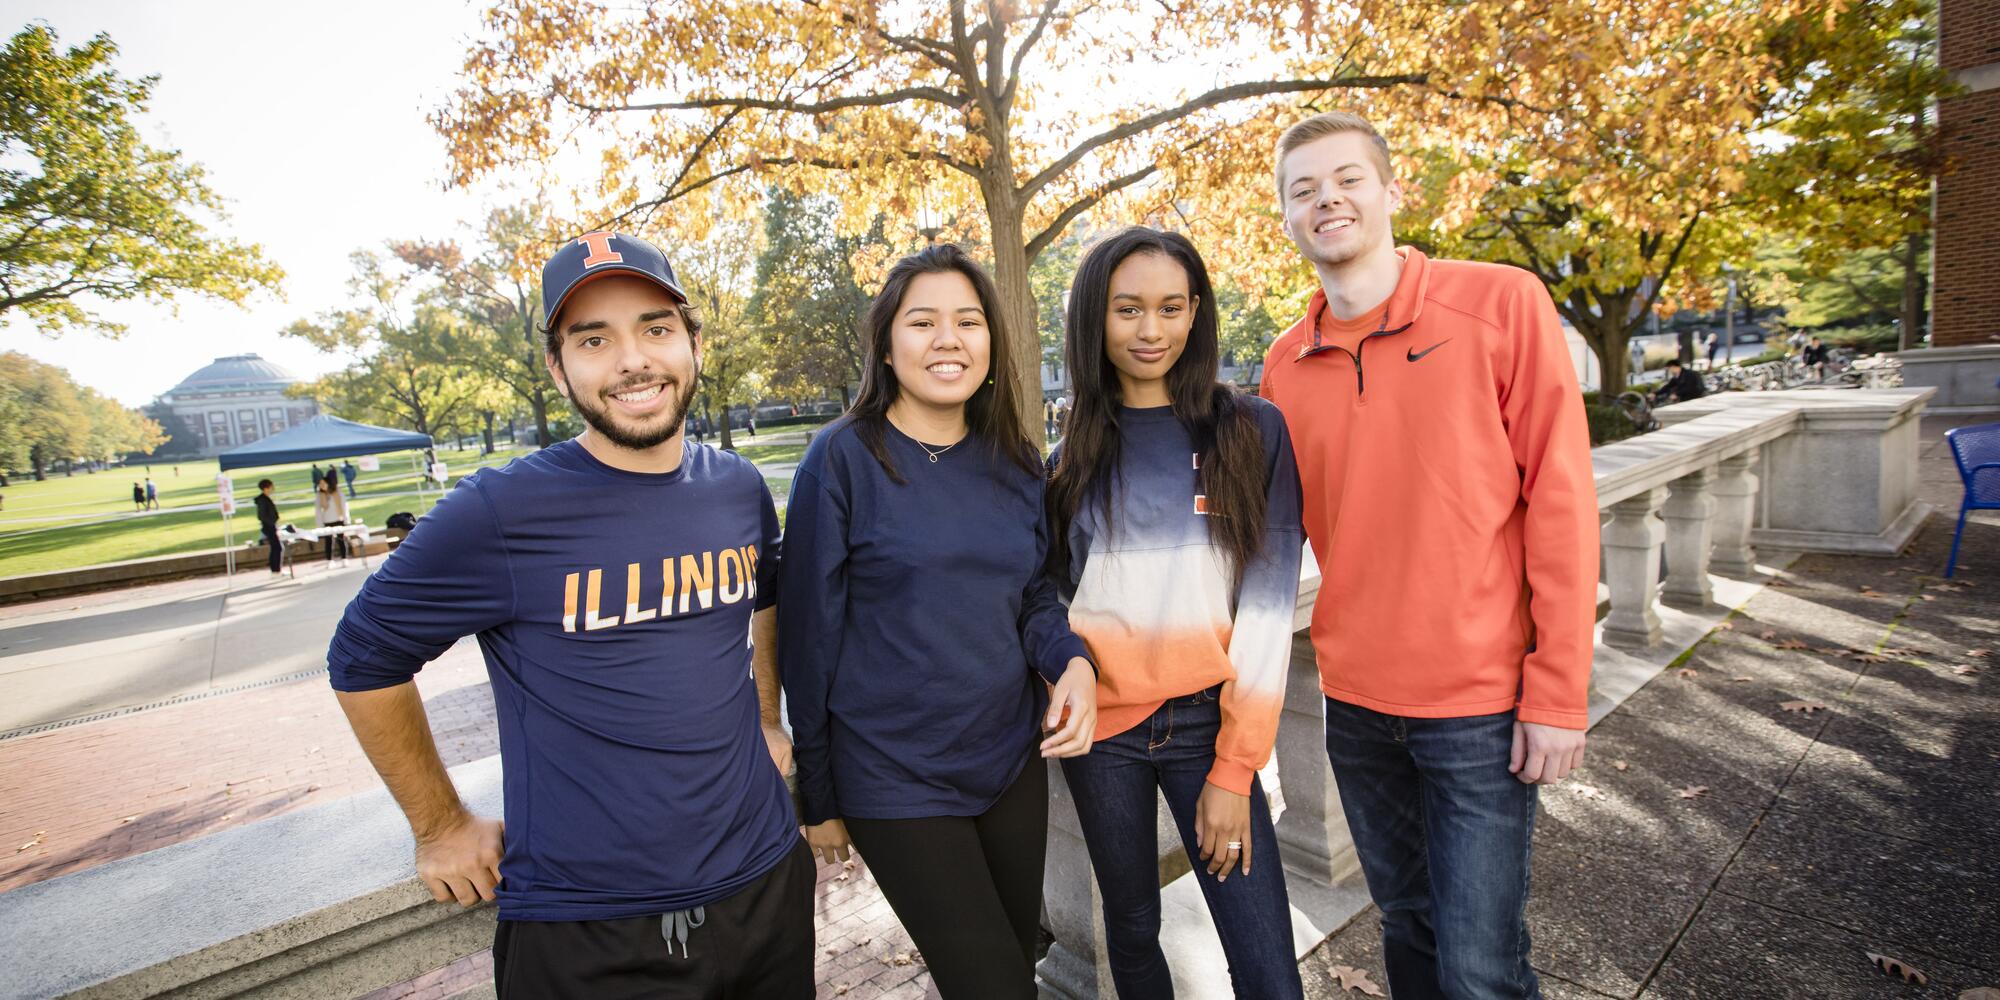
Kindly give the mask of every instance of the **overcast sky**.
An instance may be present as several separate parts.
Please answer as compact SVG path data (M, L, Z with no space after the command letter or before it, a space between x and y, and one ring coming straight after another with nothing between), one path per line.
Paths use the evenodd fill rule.
M171 2L68 0L28 3L0 0L0 21L9 35L37 19L52 25L65 48L107 31L120 48L116 66L126 76L160 76L144 131L150 142L176 149L208 169L212 186L231 203L227 234L259 245L287 272L282 299L266 294L243 308L190 299L179 307L128 305L104 310L132 330L119 342L80 332L49 340L19 321L0 329L0 349L18 350L68 369L76 379L133 406L142 405L217 356L256 352L308 378L340 366L337 359L277 334L287 323L345 302L349 252L393 237L442 236L482 214L477 196L441 190L445 148L424 118L448 93L480 10L457 0L356 0L335 4L175 0Z

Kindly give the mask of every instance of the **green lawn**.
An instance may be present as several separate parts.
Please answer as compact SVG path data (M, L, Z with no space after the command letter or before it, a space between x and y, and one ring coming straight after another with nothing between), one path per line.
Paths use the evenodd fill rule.
M27 574L217 548L224 544L223 521L215 509L217 465L210 459L174 463L151 465L161 510L137 514L130 499L131 485L148 475L145 465L134 465L91 474L53 475L42 483L18 477L0 491L0 577ZM257 539L258 528L252 500L258 479L273 478L281 519L303 528L314 524L312 497L308 484L312 462L238 471L231 474L239 509L231 524L238 544ZM422 514L424 503L415 493L416 479L408 454L381 455L382 470L360 473L355 484L359 497L349 501L350 518L378 527L399 510ZM501 465L533 449L518 448L480 457L474 452L440 451L452 482L482 466ZM804 445L779 445L740 450L746 457L763 464L797 462ZM766 477L781 514L789 492L791 476Z
M0 577L217 548L224 544L223 518L211 507L217 500L214 460L191 460L179 463L163 462L150 466L159 495L160 510L139 514L131 502L131 485L148 474L143 464L72 476L53 475L42 483L16 476L4 489L4 508L0 508ZM231 524L238 542L257 539L258 527L252 503L258 479L273 478L281 520L306 528L314 522L309 462L231 472L239 509ZM349 502L350 518L378 527L395 511L422 512L408 453L381 455L382 470L358 474L355 485L359 496ZM439 451L453 482L481 466L503 464L530 449L514 449L481 458L475 452Z

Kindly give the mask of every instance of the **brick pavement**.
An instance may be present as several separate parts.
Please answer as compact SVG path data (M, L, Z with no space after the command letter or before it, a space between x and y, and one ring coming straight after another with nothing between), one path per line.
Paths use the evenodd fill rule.
M0 892L374 787L378 780L354 740L323 675L0 741ZM497 753L490 694L476 646L467 641L427 667L418 677L442 757L451 766Z

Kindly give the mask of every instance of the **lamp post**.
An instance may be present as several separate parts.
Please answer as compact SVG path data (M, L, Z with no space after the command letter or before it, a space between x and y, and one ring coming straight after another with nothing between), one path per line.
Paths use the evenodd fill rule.
M1725 365L1733 364L1734 328L1734 306L1737 288L1735 270L1730 264L1721 265L1727 281L1725 312L1725 330L1724 359Z

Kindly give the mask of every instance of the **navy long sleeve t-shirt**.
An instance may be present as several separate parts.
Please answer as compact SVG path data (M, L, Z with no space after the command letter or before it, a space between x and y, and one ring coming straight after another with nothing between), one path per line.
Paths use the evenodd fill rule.
M807 823L838 817L887 819L982 815L1018 775L1033 749L1045 696L1041 680L1059 680L1071 657L1087 656L1044 569L1049 537L1043 512L1043 482L970 436L931 461L924 448L888 424L884 442L905 484L894 483L847 419L819 433L797 468L788 506L779 624L781 669Z
M502 920L586 920L651 915L705 904L735 893L773 868L799 840L788 793L761 736L751 663L750 617L775 599L780 534L771 496L755 466L735 456L692 445L675 473L643 474L610 468L570 440L463 480L417 526L350 604L327 653L333 687L345 692L402 684L461 637L476 633L491 677L503 761L505 840L498 897Z

